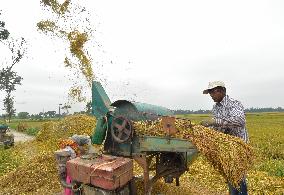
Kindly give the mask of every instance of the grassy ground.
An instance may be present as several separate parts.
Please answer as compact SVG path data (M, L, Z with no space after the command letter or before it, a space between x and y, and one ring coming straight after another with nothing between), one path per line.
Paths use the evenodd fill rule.
M29 135L36 135L38 131L39 131L41 127L45 122L52 121L57 121L58 119L56 118L54 119L43 119L39 120L21 119L12 119L11 122L7 123L8 126L12 129L14 129L18 131L23 132ZM3 121L0 121L0 124L3 123Z
M258 162L255 169L259 170L264 171L269 173L269 175L284 177L284 113L260 113L258 114L247 114L247 121L248 119L247 126L249 131L251 144L256 148L258 156Z

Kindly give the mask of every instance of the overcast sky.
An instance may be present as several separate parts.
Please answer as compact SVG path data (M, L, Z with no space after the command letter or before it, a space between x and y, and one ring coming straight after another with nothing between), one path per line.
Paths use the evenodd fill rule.
M95 76L101 81L112 101L123 99L138 101L162 106L172 109L212 109L213 102L208 95L203 95L202 92L211 80L221 80L225 82L228 94L232 97L241 101L245 107L284 107L284 65L284 1L278 0L241 0L237 1L219 0L180 1L152 0L136 1L130 0L110 1L88 0L72 1L86 7L90 14L90 19L96 32L94 39L101 47L97 50L93 49L98 46L89 44L87 49L91 51ZM41 111L58 110L58 104L67 102L67 91L71 85L70 72L65 69L63 63L67 44L60 40L53 39L37 31L35 23L47 18L39 0L24 1L14 0L0 0L1 20L6 22L6 27L14 37L23 37L27 40L28 46L27 57L17 64L15 69L23 78L22 86L18 86L15 96L17 112L26 111L33 113L37 113ZM4 45L0 43L1 58L0 65L4 67L9 59L9 53ZM84 106L74 105L72 111L79 111ZM5 93L0 93L2 100ZM1 112L3 107L1 102Z

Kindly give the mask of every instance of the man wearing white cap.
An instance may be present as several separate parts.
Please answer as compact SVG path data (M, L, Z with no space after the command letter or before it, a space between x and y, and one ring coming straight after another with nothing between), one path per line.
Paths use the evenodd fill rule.
M230 135L239 137L248 143L248 135L247 131L245 127L246 122L245 117L244 108L242 104L238 101L231 98L226 94L226 88L224 82L220 81L214 81L209 83L208 88L203 91L203 94L210 94L211 97L216 104L214 105L212 110L213 118L209 120L205 120L201 122L201 125L208 127L212 127L217 130ZM233 187L230 183L228 184L229 188L230 195L247 195L247 189L246 180L245 178L241 181L239 190Z

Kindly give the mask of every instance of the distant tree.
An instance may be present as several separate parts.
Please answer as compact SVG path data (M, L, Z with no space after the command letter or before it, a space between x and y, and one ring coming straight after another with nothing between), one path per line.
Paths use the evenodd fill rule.
M64 112L60 115L63 117L67 116L68 114L69 113Z
M31 114L30 117L31 119L35 119L35 115L33 114Z
M26 119L29 118L29 113L27 112L19 112L18 114L18 118L22 119Z
M41 111L39 114L35 114L34 117L36 119L43 119L43 113Z
M75 112L73 113L74 115L79 114L87 114L86 111L78 111L80 112Z
M10 123L12 116L14 116L15 114L16 109L14 109L14 97L11 97L9 92L6 97L5 96L3 103L4 101L4 108L7 114L8 120Z
M44 113L43 112L39 112L41 113L37 114L43 118L44 117Z
M61 108L66 111L65 115L68 115L69 113L69 109L72 107L70 105L66 104ZM64 114L65 113L61 114L64 115Z
M284 112L284 108L280 107L274 108L269 107L271 108L256 108L253 107L245 109L245 112L251 113L260 112Z
M6 95L3 101L5 110L7 114L8 118L9 122L10 121L12 116L15 114L14 101L14 96L13 98L12 93L15 89L16 91L15 87L16 85L20 85L21 83L22 78L21 77L17 75L17 73L8 68L2 68L4 69L0 70L0 90L4 90L6 93Z
M0 40L4 40L8 38L10 33L9 32L6 28L5 30L5 22L4 21L0 21ZM1 12L0 14L1 16Z
M173 111L175 115L190 114L208 114L212 112L209 110L204 110L200 109L196 111L190 110L184 110L178 109L180 110L173 110Z
M274 108L257 108L251 107L253 108L247 108L246 107L245 112L249 113L262 112L284 112L284 108L280 107ZM204 110L200 109L195 111L191 110L183 110L179 109L177 110L171 110L173 111L175 115L190 114L210 114L211 112L211 110Z
M0 122L3 117L4 124L6 121L6 114L2 114L0 117L1 117Z
M52 118L54 118L56 115L56 111L48 111L46 112L45 113L45 117Z
M6 95L3 102L9 121L11 120L11 115L12 117L15 113L14 102L14 97L12 96L12 92L16 90L16 85L21 85L22 77L19 76L16 72L12 70L13 66L19 62L22 59L26 52L25 42L26 44L26 42L24 38L16 39L14 39L8 35L10 34L8 30L4 28L5 26L5 22L1 21L0 22L0 42L1 42L8 47L11 52L11 61L7 67L5 68L0 69L0 90L4 90L6 93Z
M0 21L0 40L4 40L8 39L10 33L9 32L6 28L5 30L5 22L4 21ZM0 16L1 14L1 9L0 11Z

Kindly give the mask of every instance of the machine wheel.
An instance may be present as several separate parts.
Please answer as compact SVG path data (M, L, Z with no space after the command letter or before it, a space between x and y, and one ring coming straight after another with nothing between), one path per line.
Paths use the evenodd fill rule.
M116 142L121 143L125 142L126 141L131 137L132 131L132 126L130 121L126 118L122 116L118 116L113 119L111 126L111 133L112 137Z

